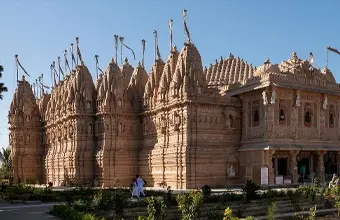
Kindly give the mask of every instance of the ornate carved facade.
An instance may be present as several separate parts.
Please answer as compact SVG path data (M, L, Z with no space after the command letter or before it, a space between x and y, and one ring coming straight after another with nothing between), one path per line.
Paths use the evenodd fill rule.
M298 164L307 166L309 174L314 172L323 179L328 168L328 161L338 169L338 153L328 153L338 151L340 132L340 88L329 69L320 70L315 68L307 61L299 59L294 52L291 58L279 65L270 63L269 59L257 69L232 54L203 70L200 54L193 44L187 42L179 53L175 46L166 61L157 58L148 75L140 62L134 69L127 61L119 68L113 59L94 84L87 67L83 64L79 66L55 86L51 93L36 99L29 84L24 78L18 83L9 112L10 135L15 181L30 181L52 182L56 185L63 185L91 183L97 186L128 185L135 175L139 174L147 181L149 186L159 186L165 183L174 188L195 188L207 184L215 187L242 183L248 179L253 179L257 184L261 182L261 167L268 167L268 184L277 183L276 176L281 176L294 182L298 181Z

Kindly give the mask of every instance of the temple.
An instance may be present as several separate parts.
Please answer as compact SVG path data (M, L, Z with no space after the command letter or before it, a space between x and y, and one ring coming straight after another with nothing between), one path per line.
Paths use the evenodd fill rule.
M50 93L43 93L41 97L36 97L29 82L24 77L18 82L9 111L9 139L12 152L14 182L51 182L56 186L65 186L85 184L106 187L129 185L133 177L139 173L150 187L169 186L176 189L198 188L206 184L216 188L228 185L243 184L249 179L259 184L290 184L299 182L301 166L306 168L305 180L316 176L322 181L330 174L339 173L340 103L340 88L329 69L316 69L309 61L300 59L294 51L288 60L274 65L268 58L260 67L256 68L232 54L207 68L203 68L200 53L193 43L187 41L179 52L174 45L166 61L157 58L148 73L142 64L132 67L127 60L120 67L114 58L95 82L83 61L54 86Z

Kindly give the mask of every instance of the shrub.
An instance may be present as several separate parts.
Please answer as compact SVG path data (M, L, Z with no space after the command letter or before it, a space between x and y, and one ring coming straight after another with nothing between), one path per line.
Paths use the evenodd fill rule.
M166 205L163 199L161 198L156 198L152 196L152 197L147 198L146 200L148 204L147 208L148 214L147 220L164 220L166 216Z
M71 206L70 206L64 204L60 205L55 205L50 213L57 217L63 220L99 220L99 218L98 218L91 214L87 213L80 212L75 209ZM104 220L104 218L100 219L102 220Z
M239 220L239 218L237 217L233 217L232 211L229 207L225 209L223 217L223 220ZM253 220L255 219L251 216L249 216L245 218L242 219L245 220Z
M275 202L271 202L268 208L268 214L267 212L268 220L273 220L275 219L276 209L276 204Z
M207 214L207 219L210 220L222 219L223 217L223 213L221 213L220 208L221 207L217 206L212 210L210 210Z
M245 194L245 198L248 203L251 200L257 199L258 197L258 195L256 191L260 189L260 187L255 184L252 180L247 180L247 182L244 188L243 187L243 191Z
M338 201L340 200L336 201L335 206L337 208L338 216L340 216L340 201Z
M211 187L208 185L204 185L202 188L202 193L204 198L206 198L210 196L211 194Z
M201 214L201 209L200 211L202 200L201 193L198 191L193 191L188 194L181 194L177 195L176 199L178 204L178 207L182 214L182 219L185 220L189 220L197 218L200 218Z

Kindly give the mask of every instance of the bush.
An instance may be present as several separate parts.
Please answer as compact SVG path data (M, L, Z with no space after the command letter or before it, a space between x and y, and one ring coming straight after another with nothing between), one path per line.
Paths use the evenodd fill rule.
M202 188L202 193L204 198L206 198L210 196L211 194L211 187L208 185L204 185Z
M191 220L196 218L200 218L201 214L201 212L200 207L201 209L202 200L201 193L197 191L193 191L188 194L181 194L177 195L176 199L178 204L178 207L182 214L182 219L185 220Z
M216 207L212 210L210 210L207 214L207 220L211 220L222 219L223 217L223 213L221 213L220 208L218 205L217 207Z
M258 197L258 195L256 191L260 189L260 187L255 184L252 180L247 180L247 182L244 188L243 187L243 191L245 194L245 198L248 203L251 200L257 199Z
M150 197L146 199L146 200L148 204L147 208L148 216L146 219L149 220L164 220L166 216L166 205L163 199L152 197Z
M55 205L52 210L51 213L53 215L63 220L100 220L97 217L91 214L87 213L80 212L75 209L71 206L66 205L62 204L63 205ZM104 218L100 219L102 220L104 220Z
M267 212L268 220L273 220L275 219L276 209L276 204L275 202L271 202L268 208L268 214Z

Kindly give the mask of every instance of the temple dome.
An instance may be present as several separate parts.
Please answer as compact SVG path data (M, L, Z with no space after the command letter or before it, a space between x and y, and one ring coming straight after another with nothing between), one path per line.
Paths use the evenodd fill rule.
M173 82L178 86L184 85L185 86L197 86L202 87L206 86L206 81L205 76L203 70L201 58L200 54L196 47L191 43L185 43L185 45L181 52L180 52L178 60L173 79ZM188 85L185 84L190 84Z
M277 64L273 64L271 63L269 58L268 57L262 66L258 67L255 73L255 75L259 75L267 73L280 73L280 70Z

